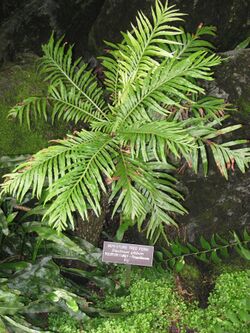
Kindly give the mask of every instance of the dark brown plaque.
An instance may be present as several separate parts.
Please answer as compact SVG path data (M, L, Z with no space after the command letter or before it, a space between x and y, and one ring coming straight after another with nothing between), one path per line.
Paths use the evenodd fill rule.
M105 241L103 246L102 259L103 262L116 263L131 265L146 266L151 267L153 263L153 259L154 247L150 246L134 244L123 243L107 242Z

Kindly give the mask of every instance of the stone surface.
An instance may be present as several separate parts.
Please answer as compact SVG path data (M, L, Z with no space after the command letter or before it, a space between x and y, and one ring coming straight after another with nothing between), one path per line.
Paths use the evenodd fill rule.
M138 10L149 13L154 0L136 0L130 1L122 0L28 0L1 0L0 7L0 61L13 58L18 52L31 51L40 54L41 50L41 44L47 41L53 29L58 36L65 34L68 42L76 44L77 53L88 56L100 54L104 48L103 39L114 41L120 41L120 31L130 29L130 21L133 21ZM169 0L170 5L175 4L183 12L188 14L184 24L188 31L194 31L201 22L208 25L215 25L218 29L218 37L214 41L221 51L232 49L249 35L250 29L250 21L249 17L250 5L249 0Z
M184 0L173 0L169 1L170 5L175 4L180 11L189 15L185 17L184 27L189 31L195 31L197 27L201 22L207 25L213 25L217 27L218 37L213 40L217 47L222 51L232 49L249 35L250 29L250 22L249 17L250 13L250 2L246 0L192 0L188 1ZM103 40L113 41L117 41L121 40L120 31L130 29L130 21L134 21L135 16L138 10L142 10L149 14L151 5L154 4L154 0L134 0L129 2L125 0L106 0L96 20L93 25L89 35L89 48L94 54L99 54L104 47Z
M53 30L58 36L65 34L65 38L72 43L76 43L78 52L82 54L86 46L88 32L95 19L104 0L62 0L58 1L54 0L22 0L18 1L12 0L2 0L0 4L0 61L13 59L18 52L24 52L31 51L37 54L41 54L41 44L46 43Z
M190 241L194 240L197 236L202 234L209 237L216 232L226 234L231 230L241 230L245 227L250 227L250 211L249 207L250 197L250 170L243 174L238 171L230 175L228 182L222 177L212 164L211 171L207 178L195 175L188 171L185 175L179 178L184 183L186 196L185 206L188 210L189 214L179 220L184 226L184 232ZM225 60L215 71L215 80L207 87L209 94L223 98L237 109L232 112L230 123L241 123L244 127L233 135L249 139L250 117L250 48L244 50L232 51L221 54Z
M224 98L229 102L236 105L241 113L245 116L250 115L250 48L248 49L243 49L225 52L220 55L224 58L224 62L216 69L215 74L215 82L209 88L211 93L218 95L220 95Z

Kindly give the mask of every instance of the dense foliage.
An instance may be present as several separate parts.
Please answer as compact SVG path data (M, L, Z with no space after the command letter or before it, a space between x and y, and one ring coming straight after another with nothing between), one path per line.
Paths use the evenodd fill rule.
M114 316L114 318L93 320L87 325L82 325L83 332L100 333L108 333L112 332L117 333L162 333L172 331L180 333L192 332L207 333L223 333L225 332L236 333L240 332L247 333L249 330L250 317L249 296L250 270L246 271L236 271L232 273L224 273L217 279L214 291L209 295L208 306L206 309L200 309L195 302L189 303L177 294L173 277L166 274L159 276L151 271L144 277L137 274L129 291L129 295L121 297L107 297L104 302L104 306L108 309L121 308L124 312L122 315ZM66 316L51 315L50 320L50 325L56 332L67 333L76 333L80 332L80 324Z
M194 34L185 33L182 29L170 24L180 22L183 15L175 8L157 0L152 11L152 19L148 19L143 13L139 12L136 21L136 26L132 25L132 31L124 33L122 42L118 44L108 43L108 54L101 58L105 77L104 88L80 58L73 62L72 47L67 48L61 39L55 43L53 35L48 44L43 46L44 55L40 65L40 70L49 85L47 97L31 97L14 107L11 114L21 119L27 119L30 125L30 111L47 119L62 118L66 121L73 121L80 124L84 120L85 128L50 147L39 152L7 176L2 188L2 193L9 193L22 201L28 191L32 190L32 195L40 199L47 208L43 221L60 230L74 226L75 212L79 212L83 220L88 219L88 212L91 208L97 216L102 212L101 200L103 193L107 192L113 207L113 217L116 212L121 213L121 222L123 230L128 226L136 224L140 230L146 229L148 237L155 241L161 235L165 235L165 225L175 225L175 215L187 212L180 203L182 196L176 189L173 171L180 162L198 172L200 163L206 176L208 169L208 155L211 153L222 175L227 178L229 169L234 170L236 164L243 173L248 165L250 154L249 148L239 147L245 140L226 141L222 143L217 138L238 129L240 125L227 126L222 124L226 120L224 100L205 96L205 90L198 84L202 80L212 80L212 68L221 62L220 57L213 53L212 45L202 39L204 35L214 35L214 28L200 26Z
M89 313L96 313L100 311L89 303L92 299L91 292L88 287L88 283L98 290L112 291L115 285L112 279L106 277L108 268L101 261L101 250L96 248L84 240L76 237L71 238L46 226L42 226L37 214L34 222L34 213L29 212L22 216L12 211L15 201L8 197L4 202L0 202L0 300L0 332L12 331L16 333L29 332L40 332L40 329L33 326L46 325L46 321L42 322L41 317L46 318L47 313L63 311L71 316L82 320L88 317ZM77 276L80 283L75 283L72 275Z

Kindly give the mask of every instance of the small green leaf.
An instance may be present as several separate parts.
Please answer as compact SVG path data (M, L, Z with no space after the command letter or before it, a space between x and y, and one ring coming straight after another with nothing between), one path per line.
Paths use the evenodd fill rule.
M203 254L198 255L200 254L197 255L198 259L204 262L208 263L209 261L207 258L206 253L201 253Z
M175 268L176 272L180 272L183 268L185 265L185 261L183 257L177 261L175 265Z
M244 240L249 241L250 241L250 236L247 231L245 228L243 234Z
M229 257L228 249L225 247L223 247L219 249L219 251L222 257L227 258Z
M211 253L211 257L210 257L212 261L212 262L216 264L221 263L221 260L216 253L216 250L215 250Z
M250 251L246 248L241 245L239 245L239 250L242 255L246 260L250 260Z
M200 238L200 242L203 249L206 250L210 250L211 248L211 247L208 241L202 236Z

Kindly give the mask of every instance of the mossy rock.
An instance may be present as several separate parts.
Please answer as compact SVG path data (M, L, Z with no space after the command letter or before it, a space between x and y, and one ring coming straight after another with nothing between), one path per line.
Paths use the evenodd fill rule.
M0 121L1 125L0 130L0 136L1 140L0 149L0 156L13 156L27 154L32 154L48 145L48 140L63 137L67 131L66 125L62 123L58 123L53 126L40 119L36 121L32 120L32 129L29 131L27 124L20 124L17 120L8 118L8 112L10 108L24 99L30 96L42 95L46 90L46 84L42 82L36 71L36 56L29 54L20 56L17 63L9 63L0 69Z

